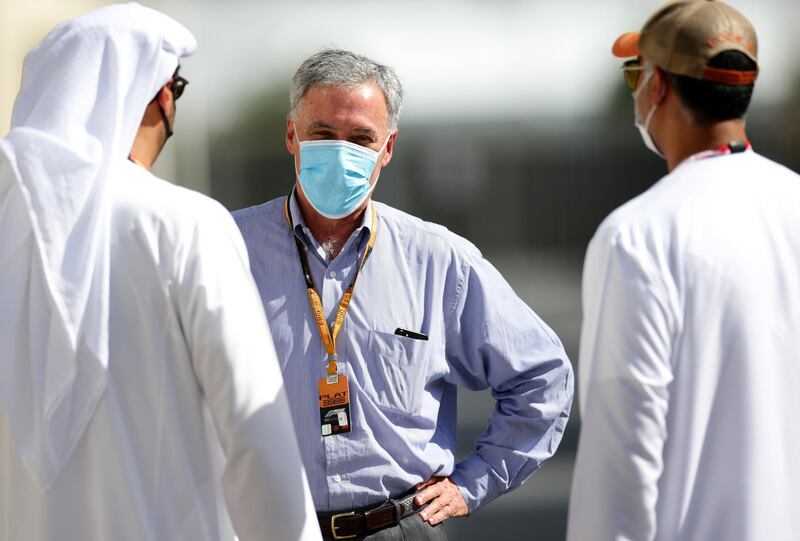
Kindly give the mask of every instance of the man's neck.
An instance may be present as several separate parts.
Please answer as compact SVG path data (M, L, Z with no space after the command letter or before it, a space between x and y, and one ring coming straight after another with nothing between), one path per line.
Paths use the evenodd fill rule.
M160 135L156 130L146 126L141 126L133 143L129 156L135 163L149 170L151 169L163 146L163 144L160 139Z
M353 213L341 219L329 219L316 212L301 192L296 189L295 194L298 205L304 220L317 242L322 246L330 260L335 259L353 232L361 225L366 207L369 203L369 199Z
M141 123L139 127L130 151L129 156L134 162L146 169L150 170L163 148L166 141L165 135L166 131L162 117L162 110L155 99L148 104Z
M727 121L714 123L706 126L692 126L681 130L680 137L675 138L672 151L667 154L669 172L689 157L700 152L719 148L733 141L742 141L746 139L746 134L743 122L736 120Z

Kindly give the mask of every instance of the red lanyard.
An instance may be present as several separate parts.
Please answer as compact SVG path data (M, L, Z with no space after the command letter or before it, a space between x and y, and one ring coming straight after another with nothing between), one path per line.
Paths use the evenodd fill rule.
M751 149L752 147L748 139L741 141L733 141L715 149L701 152L693 155L688 158L687 161L693 161L705 159L724 155L740 153Z

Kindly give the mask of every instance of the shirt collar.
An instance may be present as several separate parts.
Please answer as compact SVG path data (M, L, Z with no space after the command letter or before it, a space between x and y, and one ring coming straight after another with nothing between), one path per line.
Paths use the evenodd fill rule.
M289 211L295 234L300 235L302 240L302 232L309 231L303 217L297 201L296 190L293 188L289 198Z
M726 144L714 149L699 152L685 159L688 162L714 157L745 152L753 149L749 140L746 139L741 141L734 141Z
M296 190L294 187L289 197L289 211L294 230L295 235L307 244L312 244L315 248L319 248L319 244L306 224L304 220L297 199ZM370 202L367 206L361 220L360 224L352 234L350 238L356 237L358 244L357 249L360 251L371 234L371 228L374 203ZM349 239L345 246L350 243Z

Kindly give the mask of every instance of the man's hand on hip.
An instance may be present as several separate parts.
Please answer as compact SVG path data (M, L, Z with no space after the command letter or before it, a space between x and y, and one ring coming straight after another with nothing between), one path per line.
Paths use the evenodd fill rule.
M421 519L433 526L442 522L447 518L465 516L469 514L467 506L459 487L447 477L434 476L422 483L418 484L415 488L422 491L415 498L415 503L420 506L429 502L428 506L420 512Z

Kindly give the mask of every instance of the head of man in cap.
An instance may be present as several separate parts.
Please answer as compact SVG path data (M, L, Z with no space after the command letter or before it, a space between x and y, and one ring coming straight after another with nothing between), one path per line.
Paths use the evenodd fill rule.
M601 224L587 247L583 270L579 382L582 425L570 496L567 541L603 539L758 541L764 539L797 539L800 525L797 507L800 470L796 465L800 444L797 429L800 336L796 331L800 309L800 175L752 150L746 137L744 121L758 72L756 34L747 19L729 5L713 0L679 0L660 7L639 32L624 34L614 44L613 53L628 59L622 69L634 97L636 122L648 147L666 158L670 172L648 189L612 212Z
M627 59L622 66L625 82L633 93L636 123L647 147L666 159L670 170L689 156L701 150L713 149L733 141L746 142L744 121L758 73L756 32L750 22L739 12L727 4L713 0L680 0L668 3L651 16L639 32L629 32L620 36L611 49L615 56Z

